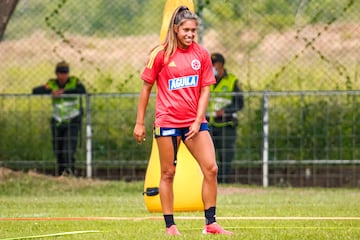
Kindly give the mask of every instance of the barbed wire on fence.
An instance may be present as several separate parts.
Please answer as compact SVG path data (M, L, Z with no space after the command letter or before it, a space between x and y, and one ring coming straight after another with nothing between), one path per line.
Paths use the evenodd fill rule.
M255 1L251 2L241 0L215 1L196 1L196 11L202 18L202 24L199 35L206 48L211 52L221 52L226 56L228 68L237 75L245 91L268 90L327 90L338 89L347 90L360 88L356 78L358 70L359 43L360 29L358 9L360 2L352 0L343 0L335 2L302 1L288 2ZM0 45L0 66L3 70L0 74L2 93L22 93L40 82L39 77L46 78L58 59L66 59L73 64L74 68L84 80L92 92L117 92L137 90L141 70L145 64L147 55L153 46L157 44L161 21L162 1L144 2L115 1L106 5L99 0L95 0L85 3L64 0L52 1L44 0L35 2L27 1L20 1L8 26L4 40ZM87 9L85 17L80 17L77 13Z

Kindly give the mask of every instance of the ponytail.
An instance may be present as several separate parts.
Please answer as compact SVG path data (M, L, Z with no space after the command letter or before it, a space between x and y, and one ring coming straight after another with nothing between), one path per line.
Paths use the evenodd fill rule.
M165 53L164 54L164 63L167 63L170 57L173 55L177 48L177 37L175 31L175 26L177 27L182 25L186 20L195 20L198 26L200 23L200 21L196 14L192 13L187 6L178 6L180 7L176 8L171 18L168 29L166 37L163 43Z

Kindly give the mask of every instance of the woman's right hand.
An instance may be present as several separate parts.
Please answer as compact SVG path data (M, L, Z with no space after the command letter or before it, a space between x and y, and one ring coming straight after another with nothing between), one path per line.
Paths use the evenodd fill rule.
M140 144L144 141L146 140L146 136L145 125L140 123L136 123L135 128L134 126L133 136L137 142L139 144Z

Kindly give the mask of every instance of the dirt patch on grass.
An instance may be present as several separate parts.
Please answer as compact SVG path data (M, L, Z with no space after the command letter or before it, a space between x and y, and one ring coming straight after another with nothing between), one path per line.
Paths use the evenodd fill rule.
M130 36L110 38L101 38L72 35L67 36L66 42L42 31L37 31L26 38L17 40L5 41L1 42L0 47L0 65L5 65L12 61L21 66L30 64L28 59L31 59L31 64L38 62L54 64L59 57L64 58L68 61L74 64L74 69L89 68L89 62L93 63L95 66L107 69L116 69L131 65L135 68L143 68L150 51L155 45L159 43L159 36L155 34L140 36ZM288 60L296 54L313 57L319 52L328 57L343 56L347 53L355 56L358 52L360 32L358 31L359 25L354 23L346 24L335 24L326 30L324 25L306 26L300 32L296 29L291 29L286 32L275 32L262 37L260 33L250 30L245 31L239 36L243 47L251 46L257 43L259 45L254 53L258 54L252 57L256 59L260 57L263 62L266 59L272 63L275 60ZM203 45L211 51L219 50L223 51L225 55L232 56L238 52L242 58L247 58L242 49L230 49L222 45L219 39L220 33L213 30L208 30L204 35ZM311 44L309 48L309 41Z
M10 177L16 177L16 178L20 176L20 172L16 172L11 170L7 168L0 167L0 181L2 181Z
M273 77L268 74L285 67L289 74L301 80L301 87L297 85L296 81L288 81L289 77L284 77L281 82L277 82L275 88L280 86L286 90L309 89L331 88L343 86L350 74L357 71L359 51L359 44L360 32L358 23L347 23L345 24L334 24L329 27L321 25L312 25L306 26L300 31L294 28L283 32L274 31L270 33L259 32L252 29L241 29L241 33L223 37L224 33L212 29L205 32L203 38L203 45L210 51L220 51L228 58L227 67L242 80L245 91L246 87L245 80L251 85L253 90L268 88L268 83ZM30 92L33 86L41 84L48 78L53 76L53 68L57 61L64 59L70 63L72 74L79 76L90 91L116 92L123 91L122 83L128 81L126 91L138 91L141 82L139 78L148 58L150 51L159 41L158 33L141 36L128 36L108 38L101 38L73 35L67 35L65 41L42 31L37 31L23 39L3 41L0 45L0 67L2 71L0 80L1 86L0 91L6 93L19 93ZM328 76L338 76L338 82L327 83ZM317 85L312 83L314 76L323 79ZM343 67L345 67L348 76L344 78ZM311 68L316 69L317 76ZM232 41L225 39L232 37ZM353 88L358 87L355 82Z
M68 176L59 176L59 177L44 175L31 170L27 172L21 171L15 171L8 168L0 167L0 181L4 181L11 180L11 181L30 178L35 181L44 181L49 183L58 184L65 186L74 187L82 187L97 186L106 184L106 181L98 180L83 178L79 178Z

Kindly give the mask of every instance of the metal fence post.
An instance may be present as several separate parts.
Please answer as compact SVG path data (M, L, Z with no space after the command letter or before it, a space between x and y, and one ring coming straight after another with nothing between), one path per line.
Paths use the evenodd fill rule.
M91 178L92 176L92 140L91 121L91 111L90 96L88 93L86 96L86 174L87 178Z
M263 187L268 187L268 134L269 128L268 124L269 120L268 111L268 94L266 93L264 93L263 100Z

